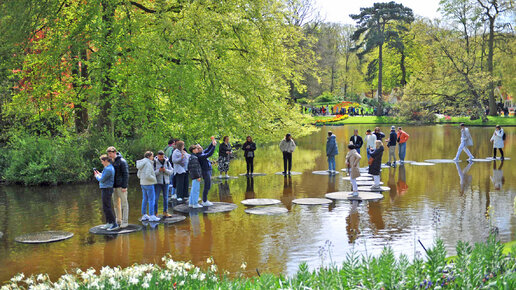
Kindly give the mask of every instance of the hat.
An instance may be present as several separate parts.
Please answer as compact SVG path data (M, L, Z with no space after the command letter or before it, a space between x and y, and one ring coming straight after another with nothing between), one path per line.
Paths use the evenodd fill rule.
M391 130L395 130L395 126L391 126Z
M164 151L163 150L159 150L158 153L158 155L164 155Z

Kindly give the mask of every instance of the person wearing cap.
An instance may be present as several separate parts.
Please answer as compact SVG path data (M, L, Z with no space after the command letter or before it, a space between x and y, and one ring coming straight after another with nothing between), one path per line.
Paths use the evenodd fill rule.
M124 228L128 226L128 220L129 206L127 197L127 193L129 174L129 169L127 161L123 157L116 149L114 146L109 146L106 151L115 172L114 175L114 191L112 195L116 220L120 228Z
M471 146L473 146L473 140L468 128L466 128L464 123L460 123L461 133L461 141L456 155L453 161L459 161L459 157L462 151L463 151L467 154L469 158L466 160L471 163L473 158L474 160L474 156L471 153L469 149L466 147Z
M358 135L358 130L356 129L354 129L354 134L355 135L351 136L350 141L354 145L356 150L359 155L360 153L360 148L361 148L363 144L363 140L361 136Z
M387 163L386 164L386 165L396 167L396 163L395 152L397 140L397 135L395 130L395 126L391 126L391 131L389 137L389 138L387 141L387 146L389 149L389 158ZM391 160L393 160L393 161L391 164Z
M283 175L289 174L290 176L292 164L292 154L296 148L296 144L292 138L290 133L287 133L284 139L280 142L279 146L281 151L282 151L283 155L284 168Z
M336 170L335 155L338 155L338 147L336 139L336 136L330 131L329 130L328 134L326 146L326 153L328 161L328 165L329 167L328 171L332 174L337 171Z
M160 193L163 192L163 218L172 217L168 212L168 190L170 182L170 177L173 173L173 169L171 164L169 160L165 155L164 151L160 150L157 155L154 159L154 170L156 177L157 182L154 186L155 195L154 204L154 212L157 213L158 211Z
M406 152L406 143L408 140L409 136L406 132L402 130L402 127L398 127L397 137L398 147L398 153L400 161L400 164L403 165L404 163Z
M366 138L365 136L366 142L366 150L368 161L370 157L371 159L371 152L375 150L376 146L375 144L377 139L376 136L377 135L372 134L370 129L369 128L366 132Z

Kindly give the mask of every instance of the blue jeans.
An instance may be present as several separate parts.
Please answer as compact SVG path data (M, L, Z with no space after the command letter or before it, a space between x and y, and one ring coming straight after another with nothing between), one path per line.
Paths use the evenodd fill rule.
M193 205L198 204L198 200L200 191L200 181L197 180L197 179L193 179L195 180L192 180L192 185L189 200L189 205Z
M329 155L328 157L327 155L329 169L330 171L334 171L336 170L335 155Z
M360 153L360 148L355 148L358 153L359 155Z
M168 191L169 185L167 184L155 184L154 187L155 193L155 197L154 212L158 214L158 209L160 193L163 192L163 212L168 212Z
M142 195L142 215L146 214L147 208L148 205L149 216L155 215L154 209L155 207L155 198L154 185L141 185L143 197Z
M204 181L203 195L202 198L203 202L205 202L209 199L207 199L208 193L211 187L211 179L212 171L211 169L209 170L203 170L202 173L202 177Z
M367 159L368 161L371 157L370 153L370 149L368 148L366 148Z
M406 142L404 143L399 143L399 157L400 161L404 161L406 153Z

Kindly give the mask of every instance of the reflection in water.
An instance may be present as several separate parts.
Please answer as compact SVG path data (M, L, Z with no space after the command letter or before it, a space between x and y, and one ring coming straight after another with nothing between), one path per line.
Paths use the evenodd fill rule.
M492 183L493 182L495 190L500 190L505 182L503 174L502 166L503 168L504 161L501 161L499 166L497 169L497 161L494 161L493 164L493 169L491 179Z
M372 229L374 233L374 234L378 234L378 230L382 230L385 228L385 224L382 216L382 212L381 203L379 202L370 202L367 204L368 208L368 212L370 221L374 227Z
M225 202L232 203L233 200L231 194L229 184L230 183L226 180L218 184L219 193L219 197L221 202Z
M190 211L189 214L190 221L193 237L196 237L200 235L200 225L199 212L197 211Z
M351 208L349 214L346 218L346 229L348 237L348 240L350 244L355 242L355 241L359 236L360 233L359 228L360 218L358 210L358 207L359 201L353 200Z
M247 176L246 185L245 199L253 199L255 198L254 185L254 178L251 176Z
M286 207L290 212L292 205L292 201L294 198L293 190L292 185L292 177L290 176L286 176L284 177L283 186L283 194L281 198L282 203L286 206Z
M397 190L395 177L396 173L396 169L391 167L389 167L389 176L387 182L387 184L390 189L389 194L391 202L394 201L397 196Z
M455 163L460 180L460 192L462 196L464 193L465 188L471 185L472 180L472 176L468 173L471 168L473 164L473 162L468 162L468 164L462 171L459 162L455 162Z
M408 186L406 182L406 172L405 165L403 164L399 166L398 180L397 185L397 191L399 196L406 194L408 189Z
M336 192L336 175L329 175L328 178L328 183L327 192Z

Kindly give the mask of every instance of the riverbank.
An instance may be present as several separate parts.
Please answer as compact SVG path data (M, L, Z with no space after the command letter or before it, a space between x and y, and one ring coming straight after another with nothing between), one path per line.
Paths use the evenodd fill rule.
M333 116L315 116L314 118L315 122L319 121L316 126L330 125L335 126L351 124L385 124L389 125L406 124L423 124L427 125L438 124L455 124L464 123L468 126L494 126L498 125L505 126L516 126L516 117L488 117L488 121L484 124L481 119L475 120L470 120L469 117L459 117L441 118L431 123L424 123L416 121L411 121L400 117L388 116L352 116L345 119L332 122L328 122L335 117Z
M282 275L262 274L256 269L258 276L249 278L237 273L237 278L230 278L228 272L221 273L210 257L202 269L188 262L178 262L169 257L164 257L162 266L153 264L135 265L122 269L118 267L103 267L99 272L93 269L72 271L53 282L44 274L28 277L18 274L5 284L2 289L32 288L43 289L102 289L179 289L277 289L281 288L298 289L306 288L321 289L359 288L372 289L456 288L461 289L484 288L514 289L516 285L516 257L513 253L503 254L503 245L492 236L484 243L478 243L473 246L460 242L457 245L458 254L451 263L447 261L443 240L437 240L434 246L427 250L425 258L418 256L411 261L405 256L396 257L392 249L387 246L378 257L351 255L339 266L332 262L331 245L320 255L323 266L315 270L309 270L306 264L301 264L294 276L288 277ZM246 263L241 263L242 272L247 268ZM329 265L324 265L327 260Z

